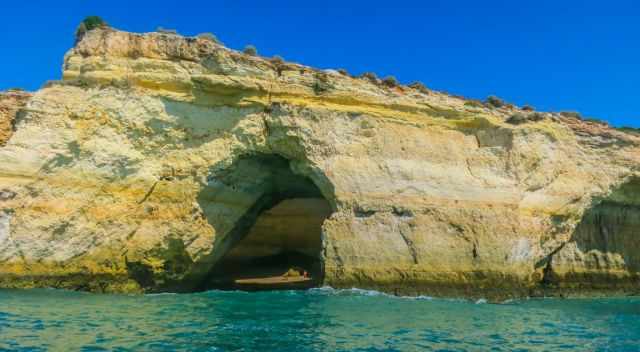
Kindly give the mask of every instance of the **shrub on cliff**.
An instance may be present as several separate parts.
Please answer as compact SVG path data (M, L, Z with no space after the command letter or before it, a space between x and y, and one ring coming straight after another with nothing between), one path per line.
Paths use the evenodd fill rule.
M578 112L572 111L562 111L564 112L560 112L560 115L564 117L574 118L578 119L582 119L582 115Z
M493 95L487 97L486 102L487 105L491 107L498 108L502 107L506 105L505 101Z
M527 111L533 111L536 109L530 105L526 104L522 107L522 110Z
M208 33L202 33L197 35L198 38L210 41L217 44L222 44L220 40L212 33L206 32Z
M596 124L604 125L608 125L610 124L606 121L596 118L585 118L584 121L590 122Z
M535 122L543 120L546 118L546 114L545 113L537 112L533 112L528 115L528 119Z
M270 59L269 60L274 66L278 76L282 75L282 73L285 67L285 63L284 59L280 56L279 55L275 55Z
M158 28L157 26L156 32L164 34L169 34L176 35L178 34L177 30L173 29L167 29L159 26Z
M617 130L629 133L640 134L640 128L636 128L627 126L624 126L620 127L613 127Z
M480 101L478 100L473 99L465 101L464 105L469 107L480 108L484 108L484 104Z
M95 29L108 27L108 23L98 16L88 16L81 22L76 30L75 36L76 38L76 42L79 42L84 36L88 32Z
M378 83L378 79L379 80L376 74L372 72L366 72L359 76L359 78L360 78L368 80L373 83Z
M274 55L270 60L271 63L278 66L278 65L282 65L284 64L284 60L281 56L277 55Z
M431 93L430 92L428 88L421 82L417 82L417 81L408 85L409 87L419 91L420 92L427 95Z
M397 79L393 76L387 76L382 80L383 84L387 86L388 87L397 87L399 84Z
M330 90L331 89L333 89L333 85L331 84L329 80L329 76L324 72L317 72L314 74L315 80L313 88L316 95L319 95L324 93Z
M522 113L515 113L506 120L506 122L511 124L518 125L527 122L527 120L528 120L526 115Z
M89 31L90 31L97 28L107 27L108 26L107 22L102 19L101 17L97 16L87 16L82 22L85 26L88 32Z
M528 122L535 122L543 120L545 118L545 114L538 112L534 112L526 114L525 113L517 112L509 117L506 121L508 123L512 124L517 125Z
M243 53L247 55L253 56L257 56L258 54L256 47L252 45L248 45L243 49Z

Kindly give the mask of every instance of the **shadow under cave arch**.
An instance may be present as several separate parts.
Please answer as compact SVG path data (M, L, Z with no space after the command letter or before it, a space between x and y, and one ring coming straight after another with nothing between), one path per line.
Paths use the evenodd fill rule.
M544 266L542 285L550 288L561 287L572 289L586 289L598 291L607 290L616 290L628 293L640 294L640 177L631 177L602 199L598 199L593 205L584 212L569 241L558 248L540 263L540 267Z
M213 250L202 263L196 290L221 289L268 290L306 288L322 285L324 274L322 225L335 209L333 190L331 184L322 173L307 170L310 177L302 174L291 161L279 155L257 153L240 156L232 164L225 167L214 168L207 180L207 185L200 193L197 200L209 223L215 228L217 235Z

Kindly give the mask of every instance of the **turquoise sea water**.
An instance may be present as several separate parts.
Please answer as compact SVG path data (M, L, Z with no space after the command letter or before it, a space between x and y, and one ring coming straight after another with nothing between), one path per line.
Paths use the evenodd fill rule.
M252 293L215 291L185 295L169 294L138 296L92 294L51 290L0 290L0 351L338 351L640 351L640 298L592 299L534 299L495 304L457 300L394 297L370 291L356 290L335 290L327 288L307 291L292 291Z

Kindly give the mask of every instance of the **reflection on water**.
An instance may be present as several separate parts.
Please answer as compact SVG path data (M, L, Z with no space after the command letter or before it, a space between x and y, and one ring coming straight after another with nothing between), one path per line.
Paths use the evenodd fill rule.
M33 351L107 350L134 351L390 351L438 350L471 351L559 351L638 351L640 347L640 298L559 300L553 299L515 301L503 304L477 304L469 301L394 297L370 291L317 289L309 291L291 291L248 293L215 291L186 295L167 294L142 296L102 295L50 290L0 291L0 350Z

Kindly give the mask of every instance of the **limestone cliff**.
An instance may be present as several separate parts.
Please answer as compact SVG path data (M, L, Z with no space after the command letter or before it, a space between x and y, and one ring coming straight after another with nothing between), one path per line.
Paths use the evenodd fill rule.
M255 240L244 248L252 253L271 250L280 242L295 243L293 231L312 235L314 230L304 230L305 219L321 223L320 254L322 283L336 287L362 287L406 294L503 297L548 294L638 293L640 284L640 136L556 114L538 114L518 125L506 122L514 113L531 114L512 107L489 108L441 93L401 86L386 86L381 82L238 53L207 39L158 33L134 34L108 29L91 30L64 58L64 81L35 92L21 111L13 129L3 123L2 142L15 130L0 152L0 287L59 287L100 291L187 291L207 287L215 268L226 258L244 252L236 247L251 231L266 233L278 227L276 222L297 219L283 230L280 240ZM302 205L276 208L285 199L311 199ZM308 209L287 217L275 209ZM314 240L300 240L309 248ZM4 122L8 110L0 107ZM331 212L323 223L317 218Z

